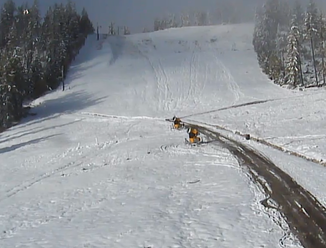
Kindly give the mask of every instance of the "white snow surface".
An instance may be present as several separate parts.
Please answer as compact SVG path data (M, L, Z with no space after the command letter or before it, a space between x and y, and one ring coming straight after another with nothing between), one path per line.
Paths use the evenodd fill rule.
M177 115L188 121L202 122L208 125L218 125L250 134L304 155L321 159L325 158L325 104L326 94L324 90L295 91L282 88L272 83L260 70L252 45L253 24L179 28L122 37L110 37L97 41L95 36L90 36L71 68L66 83L67 91L56 90L32 102L36 116L31 116L18 125L0 134L0 248L23 247L54 247L58 248L87 247L134 247L145 248L167 247L176 248L207 247L302 247L289 232L285 223L276 212L264 209L260 202L265 197L249 179L229 152L223 148L215 145L192 147L185 145L186 132L171 130L171 124L164 119ZM246 142L264 153L302 185L313 193L322 203L326 204L326 168L242 138L241 142ZM218 109L258 100L269 100L264 103L222 110ZM230 136L239 139L233 133L225 132Z

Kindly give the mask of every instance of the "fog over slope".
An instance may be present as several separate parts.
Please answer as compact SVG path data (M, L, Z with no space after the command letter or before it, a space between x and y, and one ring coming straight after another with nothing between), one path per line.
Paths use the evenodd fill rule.
M142 31L144 27L149 28L153 27L154 18L164 16L170 13L180 13L183 11L187 11L192 12L198 10L209 10L212 16L216 12L220 3L228 3L232 2L233 6L241 11L247 19L253 20L253 15L256 3L262 1L254 0L177 0L179 1L171 0L136 0L104 0L74 0L78 9L86 8L94 25L98 22L106 31L108 24L112 21L119 25L128 25L133 33ZM39 0L40 7L43 12L50 6L57 2L58 3L64 3L68 1L64 0L51 0L41 1ZM13 0L18 5L27 2L31 4L34 0ZM1 6L6 0L0 0Z
M209 10L212 16L217 12L220 6L226 3L231 4L233 9L235 8L241 20L248 21L254 20L254 13L257 5L261 5L266 1L262 0L181 0L136 0L75 0L76 6L80 11L84 6L89 14L90 18L95 26L98 22L103 27L102 31L106 32L108 26L111 21L115 22L118 25L130 27L132 33L140 32L145 28L152 29L154 18L164 16L170 13L175 13L177 14L186 11L192 12L198 10ZM47 8L55 3L64 3L68 0L39 0L40 6L43 13ZM18 5L27 2L31 4L35 0L13 0ZM318 5L326 8L326 0L315 0ZM1 5L7 0L0 0ZM300 0L303 2L307 2L309 0ZM290 2L295 0L285 0Z

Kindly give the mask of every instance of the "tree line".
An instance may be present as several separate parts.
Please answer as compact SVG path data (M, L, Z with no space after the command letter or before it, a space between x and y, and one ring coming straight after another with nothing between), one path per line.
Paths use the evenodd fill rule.
M73 2L69 1L65 4L55 4L47 10L44 17L41 17L38 0L35 0L31 7L26 3L17 7L13 0L7 0L3 5L0 12L0 129L4 129L10 127L24 116L23 105L24 101L34 99L40 96L49 90L57 88L66 76L67 71L70 64L74 59L83 45L88 34L93 33L94 29L92 24L85 9L79 14Z
M216 2L215 7L209 10L197 10L195 11L185 10L181 13L177 14L167 14L161 17L155 18L152 29L144 28L143 32L146 32L162 30L170 28L182 27L193 26L202 26L220 24L232 24L250 21L254 21L254 10L250 4L244 2L247 1L231 0L226 1L224 0L215 0Z
M325 43L326 39L326 20L321 10L313 0L309 0L308 4L304 8L298 0L291 4L287 1L283 0L267 0L265 4L257 10L253 41L254 48L261 68L276 84L290 88L307 87L317 87L326 85L325 77L326 73L325 55L326 49Z

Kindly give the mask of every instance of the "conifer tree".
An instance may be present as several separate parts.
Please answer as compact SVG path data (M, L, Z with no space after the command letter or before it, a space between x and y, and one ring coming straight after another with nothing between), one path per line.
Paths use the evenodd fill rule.
M186 27L191 25L189 14L190 13L183 13L181 16L181 22L180 26L182 27Z
M311 51L312 57L312 61L314 69L315 79L316 85L318 85L317 67L316 63L315 52L315 47L317 35L318 25L318 11L315 4L313 0L310 0L308 5L307 10L305 17L305 36L310 42Z
M292 26L290 32L288 36L287 57L286 64L286 79L285 77L286 82L285 83L291 86L296 87L299 81L300 71L299 64L300 58L299 60L298 43L296 37L296 29L298 29L294 26Z
M0 48L5 46L7 44L8 40L8 35L11 27L14 22L15 17L14 16L16 10L16 6L13 0L7 0L4 4L1 10L0 15Z

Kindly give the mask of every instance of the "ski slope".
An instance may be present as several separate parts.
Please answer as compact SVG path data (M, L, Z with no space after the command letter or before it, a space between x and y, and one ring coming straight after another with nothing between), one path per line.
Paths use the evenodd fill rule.
M234 131L248 132L304 154L325 157L322 139L324 131L323 119L325 115L323 105L325 94L322 90L305 92L293 91L276 86L260 71L251 43L253 24L180 28L123 37L110 37L96 41L95 36L90 36L71 68L67 80L67 89L64 93L59 89L32 102L33 110L38 115L27 118L23 122L0 135L0 247L113 247L179 247L302 247L289 231L286 224L276 211L267 210L259 203L265 197L247 177L235 158L224 148L212 145L195 148L184 145L185 132L171 130L170 125L165 119L177 115L188 121L194 121L212 125L218 124ZM250 141L245 141L262 151L325 204L325 167L283 153ZM248 102L263 101L264 102L246 106Z

